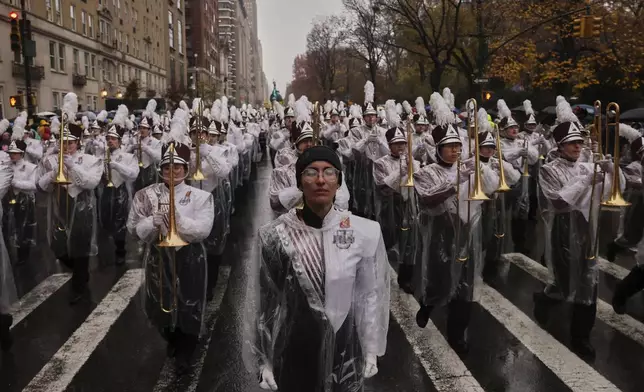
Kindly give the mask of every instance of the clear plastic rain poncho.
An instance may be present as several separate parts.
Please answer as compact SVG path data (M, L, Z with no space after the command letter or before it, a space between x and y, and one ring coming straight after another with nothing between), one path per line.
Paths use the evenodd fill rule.
M423 249L417 253L418 257L414 274L416 294L421 304L427 306L442 306L454 299L465 301L471 301L473 297L473 285L483 269L481 246L481 201L469 201L468 179L474 184L474 172L463 167L459 177L456 165L446 166L432 164L421 169L414 176L420 211L419 223ZM493 193L498 185L498 176L487 166L481 165L483 191L487 194ZM458 200L455 192L457 184L459 189ZM469 163L474 167L472 158Z
M11 262L4 240L4 236L0 236L0 265L0 313L9 314L11 305L18 300ZM0 152L0 198L4 198L8 191L11 184L12 176L12 171L9 165L9 156L4 152ZM0 209L0 214L4 215L6 213Z
M58 155L47 156L43 161L44 174L40 177L38 186L48 194L47 232L50 246L57 257L67 257L72 258L94 256L98 253L97 236L97 222L98 210L95 190L99 183L103 174L103 165L102 161L93 156L77 152L71 156L74 163L73 168L64 167L63 172L71 184L67 185L56 185L54 181L58 170Z
M3 172L8 172L1 175L5 182L8 176L10 182L6 186L11 185L12 192L3 199L4 216L3 223L3 230L7 241L6 246L12 261L14 264L21 260L20 253L36 246L37 227L36 215L35 194L37 187L37 166L27 161L24 158L14 164L8 162L4 164ZM11 204L8 199L14 199L15 203Z
M292 210L260 229L257 268L251 275L246 303L247 319L246 326L251 353L244 357L251 372L266 368L272 370L280 392L362 392L364 383L363 372L366 356L384 356L387 344L390 284L388 259L378 224L353 215L349 212L332 209L324 219L320 229L308 226L299 219L296 211Z
M275 157L275 167L277 168L294 164L297 160L299 155L295 148L296 147L287 147L289 148L284 148L278 151Z
M626 189L623 196L632 205L620 211L620 224L616 243L625 248L635 247L641 239L644 233L644 221L642 218L644 215L644 195L642 185L642 163L639 161L634 161L623 167L622 171L626 179Z
M357 142L353 147L353 153L355 165L354 177L353 178L355 191L354 196L356 200L360 215L369 218L375 218L375 203L374 199L375 193L375 187L373 173L373 162L389 153L389 149L384 136L385 130L374 125L373 129L366 129L367 136Z
M597 260L594 254L596 237L592 233L596 233L598 222L600 199L605 199L611 192L613 176L606 173L603 187L604 193L601 198L602 181L596 181L594 192L592 191L594 164L582 162L573 162L559 157L543 166L540 175L540 205L545 225L546 244L545 249L545 257L552 279L545 292L553 298L562 298L575 303L589 305L595 303L597 294L596 287L598 280ZM625 180L620 171L620 184L623 191ZM591 195L593 195L593 202L591 206Z
M144 242L145 246L142 256L144 275L143 293L146 313L160 331L166 332L178 329L187 334L198 336L202 331L206 301L207 273L206 253L203 242L211 232L214 216L214 204L212 194L187 185L183 182L175 186L175 211L177 231L180 237L190 244L177 248L159 247L160 233L153 223L153 216L159 212L169 212L169 188L163 183L151 185L135 195L127 224L128 231L138 239ZM176 264L176 276L172 266ZM176 292L172 287L176 281Z
M395 158L389 154L374 162L374 179L376 187L376 215L381 226L387 251L395 247L401 258L408 264L413 264L415 260L415 247L418 241L408 240L407 236L416 239L416 219L418 211L413 188L408 188L401 186L407 182L407 163L406 156ZM420 168L420 163L414 160L414 172L418 172Z

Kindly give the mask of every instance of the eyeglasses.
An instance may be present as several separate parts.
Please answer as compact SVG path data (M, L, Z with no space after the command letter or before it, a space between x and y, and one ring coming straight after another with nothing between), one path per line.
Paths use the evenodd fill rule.
M305 182L311 183L318 179L321 172L314 168L306 168L302 173L302 180ZM334 183L338 181L338 175L339 171L332 167L328 167L321 171L323 177L325 181L330 183Z

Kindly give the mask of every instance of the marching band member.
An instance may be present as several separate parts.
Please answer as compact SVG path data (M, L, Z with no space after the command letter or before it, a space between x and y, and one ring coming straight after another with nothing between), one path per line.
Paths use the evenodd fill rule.
M5 238L10 257L15 265L26 262L29 258L30 250L36 245L37 225L35 195L37 188L37 166L26 159L28 147L23 139L24 127L26 123L26 111L24 116L20 116L14 123L12 137L12 142L9 147L8 151L11 162L10 168L13 174L8 198L13 199L4 206L5 210L3 216L3 227L7 234Z
M448 305L447 328L447 339L451 346L460 354L468 351L466 332L469 322L474 283L481 266L480 231L481 201L468 201L469 197L468 182L475 170L475 157L466 160L463 167L458 167L463 142L454 123L455 119L445 101L441 99L432 108L437 126L432 131L432 136L436 144L436 163L425 166L414 174L415 186L418 194L421 211L421 230L423 251L419 253L420 259L416 264L415 274L419 283L416 287L421 307L416 316L417 324L423 329L427 324L434 307ZM490 194L496 189L497 179L487 165L480 165L483 192Z
M590 342L590 333L595 323L598 275L597 261L596 257L589 257L590 252L594 253L592 237L598 221L589 222L590 213L597 218L600 200L606 195L601 195L602 176L605 180L605 194L610 194L612 181L613 163L607 159L598 162L603 171L595 173L594 164L579 161L584 139L570 105L564 100L557 105L557 120L559 124L552 133L559 146L559 157L547 163L542 167L539 179L541 208L546 229L544 233L546 242L545 258L553 280L542 293L534 293L535 316L540 323L547 323L549 305L564 300L572 302L572 317L570 325L571 343L573 350L583 356L593 358L596 352ZM596 195L591 200L591 194Z
M151 136L150 132L153 125L153 121L152 116L156 109L156 100L152 99L148 103L146 109L143 113L141 121L138 126L139 134L138 138L130 138L131 142L125 152L134 154L142 165L140 168L139 174L135 183L135 192L157 182L157 165L161 158L160 150L161 148L161 142L157 139Z
M537 163L539 156L537 148L540 139L531 140L519 138L519 125L513 117L510 110L505 101L501 99L497 103L500 118L499 127L501 135L503 158L524 174L522 181L517 182L508 195L505 196L507 213L511 215L511 236L515 251L522 253L528 253L527 242L527 228L533 229L535 225L528 225L528 215L530 207L529 188L529 172L525 172L525 159L528 163L528 167Z
M149 318L168 342L168 355L176 358L176 371L181 374L188 370L202 329L206 299L207 273L206 255L203 243L210 233L214 217L213 197L210 193L188 185L184 181L187 176L190 159L190 140L187 134L188 113L180 108L175 111L163 150L160 165L162 183L151 185L137 192L134 198L127 223L129 232L145 243L145 250L142 254L145 271L145 308ZM160 247L158 243L160 235L166 236L170 228L170 207L174 211L177 233L188 244L181 247ZM169 206L170 185L173 182L175 205Z
M117 265L125 264L126 252L125 243L126 245L127 221L131 203L134 183L139 173L139 168L137 159L133 154L125 152L121 147L122 138L126 130L126 120L129 112L125 105L119 105L117 112L106 134L107 147L109 151L109 162L105 162L103 187L100 197L100 220L103 230L114 239L115 251L115 261Z
M258 292L247 297L252 299L250 306L257 308L257 318L251 323L256 326L252 349L259 368L261 389L290 392L333 390L338 391L361 391L364 387L364 379L374 376L378 371L376 358L385 354L389 317L389 285L387 256L379 225L374 222L334 208L334 197L342 182L341 163L336 153L327 147L315 146L300 155L295 165L297 186L303 192L304 208L293 209L261 228L259 232L260 252L259 271L253 275L258 279Z
M415 131L412 135L412 140L413 144L412 149L412 153L415 159L424 164L432 163L435 155L435 147L429 131L430 124L428 120L424 101L422 97L418 97L416 100L416 113L413 117L414 127Z
M0 349L4 351L9 351L13 344L13 338L10 331L11 326L13 323L13 319L11 312L12 305L17 302L18 298L10 258L5 245L4 236L0 236ZM0 150L0 198L4 198L11 185L12 177L12 171L9 165L9 156L4 152Z
M415 190L402 186L407 181L408 167L407 137L400 127L399 120L393 99L386 102L385 109L387 113L387 123L392 126L385 135L389 146L390 153L374 162L373 174L376 187L376 197L378 209L376 214L382 229L385 246L388 251L392 250L399 255L397 259L399 264L398 275L398 284L405 292L413 293L412 281L413 267L415 262L416 228L413 224L416 213L415 198L409 196ZM417 173L420 168L420 162L413 160L413 171Z
M333 147L337 143L340 138L343 138L347 130L347 128L339 121L340 119L337 104L334 100L331 104L332 106L328 113L330 114L330 121L324 128L321 133L322 138L324 139L328 146Z
M38 187L48 194L48 239L53 252L60 261L73 271L70 303L74 304L90 294L87 286L89 279L89 257L97 254L98 250L96 239L97 233L97 214L95 190L99 183L103 172L103 163L94 156L81 153L79 144L82 137L82 128L66 119L74 119L78 105L76 95L68 92L64 99L62 113L66 117L60 140L64 155L64 166L62 170L70 184L56 184L55 180L59 171L57 154L48 155L43 161L44 174L38 180Z
M269 144L272 167L276 167L276 158L279 151L288 147L289 145L288 141L290 137L289 133L292 128L292 124L295 118L294 105L295 107L295 99L293 94L290 94L287 107L285 108L277 101L273 103L274 109L276 112L277 119L276 123L279 130L272 132ZM279 122L283 119L284 123L280 128Z

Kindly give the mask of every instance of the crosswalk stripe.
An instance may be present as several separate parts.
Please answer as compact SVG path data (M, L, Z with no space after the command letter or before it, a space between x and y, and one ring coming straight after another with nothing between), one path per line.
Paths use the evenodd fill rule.
M619 392L618 388L596 371L548 333L542 329L519 309L494 289L483 283L476 286L477 300L485 310L497 320L562 381L573 391L580 392L587 392L598 391L607 392L612 391Z
M13 322L12 329L28 316L33 311L37 308L48 298L69 281L72 276L68 272L63 274L55 274L48 277L28 293L19 300L18 304L13 308L16 309L12 312Z
M200 346L190 374L183 377L189 377L190 381L189 385L181 391L185 392L194 392L198 385L212 337L212 331L214 327L223 298L227 288L231 268L228 266L221 267L213 299L206 308L206 325L205 334L207 338L203 345ZM171 391L176 391L176 385L174 385L176 378L175 368L173 364L173 360L166 358L158 380L152 392Z
M99 344L106 336L111 327L128 305L141 286L141 269L133 269L126 272L84 322L23 390L23 392L61 392L65 391L75 376Z
M612 263L605 259L598 257L597 259L599 268L604 272L609 274L619 279L624 279L628 275L629 271L625 268L624 268L619 265Z
M637 320L626 314L620 316L614 312L611 305L598 298L597 301L597 317L605 323L644 347L644 325ZM508 253L500 257L514 264L544 283L548 283L550 279L548 269L525 255L518 253Z
M396 271L390 267L391 281L391 296L390 307L391 313L403 331L406 338L430 379L438 392L484 392L484 390L465 365L451 347L431 319L425 329L418 328L415 319L415 315L420 307L416 300L410 295L405 293L398 287Z

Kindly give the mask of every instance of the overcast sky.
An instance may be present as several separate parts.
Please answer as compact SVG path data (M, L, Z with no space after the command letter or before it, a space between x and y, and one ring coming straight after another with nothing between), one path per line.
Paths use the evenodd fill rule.
M306 36L310 29L313 20L318 16L336 14L342 12L342 0L256 0L258 11L258 35L263 47L263 67L271 89L273 80L277 81L277 86L281 93L285 93L287 83L292 80L292 66L294 58L299 54L304 53L306 48Z

